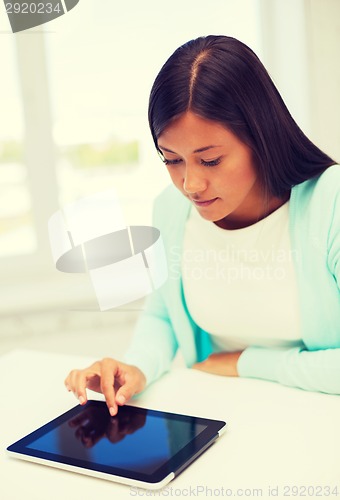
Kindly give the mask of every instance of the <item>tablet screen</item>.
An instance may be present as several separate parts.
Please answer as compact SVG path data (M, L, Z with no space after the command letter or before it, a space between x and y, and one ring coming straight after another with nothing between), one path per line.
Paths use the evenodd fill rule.
M53 466L130 484L157 485L176 476L214 442L225 426L225 422L197 417L153 410L127 405L120 407L117 416L111 417L104 401L90 401L84 406L77 406L8 447L8 451L17 457Z
M151 474L161 466L203 431L208 426L197 423L194 418L185 421L168 419L161 413L155 414L149 410L141 412L137 410L131 412L131 407L126 406L120 407L117 416L111 417L105 405L95 406L91 405L76 415L26 446L32 449L111 467L126 469Z

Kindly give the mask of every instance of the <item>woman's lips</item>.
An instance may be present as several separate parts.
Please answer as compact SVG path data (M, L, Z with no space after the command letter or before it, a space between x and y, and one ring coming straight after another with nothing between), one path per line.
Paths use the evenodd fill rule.
M210 205L215 202L218 198L212 198L214 199L207 200L197 201L199 200L192 199L192 201L196 206L201 207L206 207Z

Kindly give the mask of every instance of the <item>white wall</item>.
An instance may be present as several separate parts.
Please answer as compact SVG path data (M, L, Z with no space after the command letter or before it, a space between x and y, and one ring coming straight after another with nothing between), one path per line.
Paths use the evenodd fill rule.
M340 67L339 63L340 53L340 0L259 0L259 12L261 28L263 62L277 86L291 113L304 132L322 149L336 160L340 162Z
M312 138L323 149L340 163L340 0L305 0L305 4L308 30L307 34L308 38L310 69L310 88L312 100L312 112L311 116Z
M262 61L280 92L287 106L294 118L308 136L311 131L310 105L311 101L309 79L308 49L307 44L305 7L304 0L259 0L260 26L262 42Z

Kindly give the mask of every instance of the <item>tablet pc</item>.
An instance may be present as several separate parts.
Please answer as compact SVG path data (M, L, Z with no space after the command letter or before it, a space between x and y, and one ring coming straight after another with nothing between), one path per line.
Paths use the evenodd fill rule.
M59 468L135 486L152 489L162 488L181 472L211 445L226 428L226 422L148 409L127 405L120 407L117 415L111 418L105 402L89 400L85 406L78 405L10 446L6 450L13 456L23 459Z

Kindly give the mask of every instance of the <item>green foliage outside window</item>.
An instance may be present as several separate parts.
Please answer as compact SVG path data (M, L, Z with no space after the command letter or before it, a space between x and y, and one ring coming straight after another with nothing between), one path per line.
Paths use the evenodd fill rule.
M139 156L138 141L122 142L112 140L109 142L101 145L91 144L82 144L70 147L65 151L65 155L75 167L84 167L109 166L128 164L135 164L138 160Z
M23 156L23 148L21 143L14 141L8 141L0 143L0 163L17 163L22 162Z
M109 166L131 164L137 163L139 158L139 152L138 141L123 142L115 140L111 140L103 144L80 144L67 147L62 151L62 155L66 157L72 165L80 168L85 167ZM23 144L15 141L7 141L0 144L0 163L6 164L13 163L21 163L23 160Z

